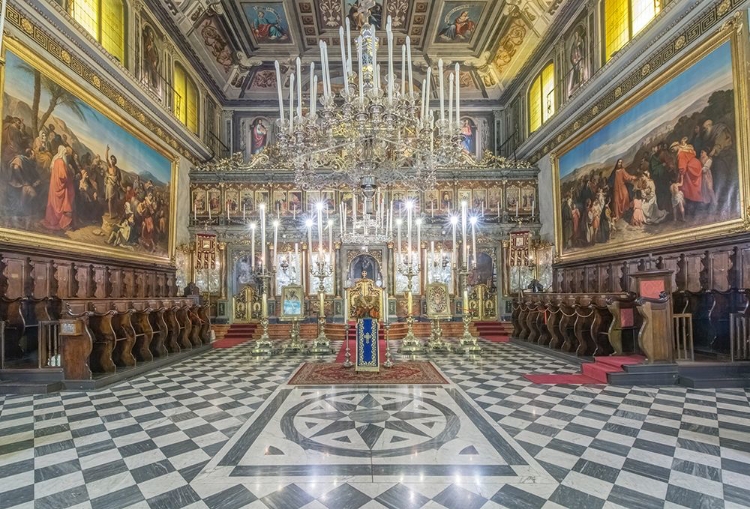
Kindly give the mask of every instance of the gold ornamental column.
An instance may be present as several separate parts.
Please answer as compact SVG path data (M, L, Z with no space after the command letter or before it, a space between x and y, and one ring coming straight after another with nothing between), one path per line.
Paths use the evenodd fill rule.
M218 258L218 262L220 266L220 294L219 298L222 300L226 299L227 291L227 276L228 272L227 261L227 242L219 242L218 245L219 254Z

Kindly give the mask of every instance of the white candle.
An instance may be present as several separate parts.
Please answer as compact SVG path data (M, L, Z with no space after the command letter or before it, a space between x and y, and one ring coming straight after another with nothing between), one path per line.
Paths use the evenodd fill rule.
M358 72L359 94L359 100L361 104L363 101L363 85L362 62L362 38L360 35L357 39L358 61Z
M462 224L462 231L463 253L463 263L468 266L468 261L467 254L468 250L467 243L467 202L463 200L461 204L462 210L462 216L461 220Z
M284 112L282 90L282 79L280 71L279 62L275 60L275 70L276 74L277 88L279 108L279 117L283 122L284 116Z
M310 104L310 108L307 116L313 116L315 109L315 93L314 80L315 76L314 72L315 68L315 63L311 61L310 68L310 75L309 84L310 88L309 92L310 94L309 98ZM301 102L301 95L300 97L300 104Z
M353 231L356 232L356 228L357 212L358 212L357 207L357 196L353 190L352 196L353 208L352 216L353 218L352 226L353 224Z
M404 99L406 92L406 69L405 71L406 65L406 47L402 45L402 50L401 83L401 95Z
M317 206L318 235L319 247L318 245L319 254L322 255L323 251L323 230L322 223L323 209L323 205L320 201Z
M402 243L401 228L402 222L401 218L396 220L397 230L397 249L399 257L401 257L402 249Z
M333 220L329 219L327 225L328 223L328 251L333 254Z
M407 243L409 256L411 256L412 248L412 202L408 200L407 205Z
M375 36L371 38L372 44L372 67L375 74L374 86L376 91L380 90L379 89L378 69L377 58L377 51L378 47Z
M407 66L408 66L408 85L407 92L411 95L413 84L412 63L412 59L410 42L410 38L408 35L406 38Z
M440 111L440 120L443 121L445 116L444 103L444 83L443 60L439 59L438 63L439 79L439 89Z
M277 247L278 237L278 233L279 221L277 220L273 222L274 229L274 233L273 256L273 260L272 267L275 268L277 267L278 259L278 252Z
M417 231L417 243L418 265L420 265L421 259L421 226L422 222L421 218L416 219Z
M290 112L289 114L290 124L289 129L291 134L293 133L294 117L294 88L295 76L293 72L290 78L290 86L289 90L290 104L289 108Z
M323 88L323 96L326 97L326 87L325 76L327 69L325 62L325 56L324 41L320 40L319 43L319 47L321 63L321 67Z
M297 100L298 104L297 109L297 114L298 118L302 118L302 82L301 61L298 56L296 59L296 66L297 86Z
M457 264L457 238L456 227L459 219L455 216L451 216L452 232L452 238L453 242L452 247L452 255L453 263Z
M471 218L472 238L472 244L473 260L473 264L475 268L477 264L477 260L476 237L476 226L477 220L476 216Z
M421 100L420 117L420 124L424 124L426 117L426 111L425 107L426 101L426 81L424 78L422 81Z
M246 219L246 205L247 204L243 203L243 221L247 220Z
M327 95L329 98L332 94L330 76L330 72L329 57L327 49L327 43L323 42L324 51L325 55L325 62L326 68L325 79L326 83Z
M312 259L312 252L313 248L312 241L312 236L311 232L313 223L312 219L307 219L306 224L308 231L308 250L311 261Z
M256 244L255 236L256 230L256 225L254 221L250 226L251 230L251 259L252 257L251 264L251 265L254 271L255 267L255 252L256 248L255 244Z
M260 207L261 238L261 243L260 247L261 251L261 268L264 268L266 264L266 235L265 204L261 204Z
M316 74L312 79L311 100L311 113L310 113L313 118L316 116L317 106L317 92L318 78Z
M456 123L460 128L460 71L460 67L459 63L455 63L455 68L456 91L455 96L456 118Z
M211 220L212 219L211 214L211 204L208 191L206 191L206 200L208 212L209 220Z
M344 27L340 26L339 29L340 44L343 74L344 76L344 87L348 94L348 81L346 77L346 72L348 64L346 54L346 47L344 41L345 41L344 36Z
M454 81L455 78L454 73L450 73L449 80L449 91L448 110L449 128L452 129L453 125L453 103Z
M388 97L389 105L392 105L393 101L393 86L394 82L393 65L393 34L390 28L390 16L388 16L387 34L388 54L388 74L387 78L388 82Z
M352 60L351 62L352 57L351 40L350 25L350 21L348 17L345 18L347 48L348 56L346 72L351 74L352 70ZM346 82L348 80L345 75Z
M430 107L430 102L431 94L430 96L431 86L431 67L428 67L426 74L426 78L425 107L425 111L424 116L429 117ZM430 121L428 118L428 122Z

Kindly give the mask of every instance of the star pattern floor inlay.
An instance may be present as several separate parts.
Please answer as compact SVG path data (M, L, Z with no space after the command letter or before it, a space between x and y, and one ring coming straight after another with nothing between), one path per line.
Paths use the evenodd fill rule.
M100 391L0 397L0 508L217 508L339 509L570 508L750 508L750 403L746 389L695 390L680 387L536 386L522 377L526 373L576 372L578 368L519 346L482 341L483 355L474 358L442 353L429 356L450 383L440 386L356 386L316 387L286 385L292 374L308 357L297 355L256 359L250 354L251 344L210 352Z

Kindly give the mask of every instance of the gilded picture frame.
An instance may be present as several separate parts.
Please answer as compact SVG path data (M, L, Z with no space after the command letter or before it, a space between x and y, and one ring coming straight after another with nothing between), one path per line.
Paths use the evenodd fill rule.
M287 321L303 319L305 315L304 310L304 303L305 297L304 288L300 285L285 285L281 291L281 311L280 320Z
M626 100L622 100L610 111L562 145L554 152L550 154L553 171L553 196L555 243L555 258L557 262L567 262L635 252L694 241L721 238L729 234L745 232L750 228L750 211L748 205L750 194L750 169L748 165L748 146L750 127L748 123L748 93L746 57L748 53L746 31L741 23L732 20L703 42L686 58L657 76L649 83ZM729 45L734 104L733 112L736 132L734 143L737 165L737 187L736 191L739 208L732 218L686 228L681 230L645 236L629 243L625 240L593 246L575 251L565 250L564 230L562 208L564 200L561 191L561 159L588 139L637 106L643 100L656 93L725 44Z
M125 261L148 262L163 266L174 265L176 245L176 232L178 173L179 156L171 151L168 147L153 139L148 132L138 127L140 125L101 98L93 94L79 83L70 78L48 59L13 38L3 37L2 59L6 62L8 50L43 76L52 80L63 89L74 96L86 106L120 128L127 134L168 161L170 178L169 191L168 237L166 253L154 253L134 251L102 245L31 231L0 227L0 235L7 244L23 247L45 248L67 253L100 256L105 256ZM0 71L0 86L5 94L7 69L4 65ZM190 193L191 207L194 193Z

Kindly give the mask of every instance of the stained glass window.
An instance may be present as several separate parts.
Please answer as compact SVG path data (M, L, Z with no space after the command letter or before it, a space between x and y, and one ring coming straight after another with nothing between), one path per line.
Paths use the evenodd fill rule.
M529 97L528 101L529 109L529 132L532 133L544 124L556 111L555 90L554 65L550 62L542 70L533 81L529 90Z
M182 65L176 62L174 66L173 80L174 98L173 110L178 119L193 132L198 134L198 90L193 80L191 79Z
M125 65L126 48L126 12L123 0L72 0L69 4L69 12L73 18L101 44L107 51Z
M604 0L604 9L605 49L605 57L607 61L646 26L660 11L660 0Z

